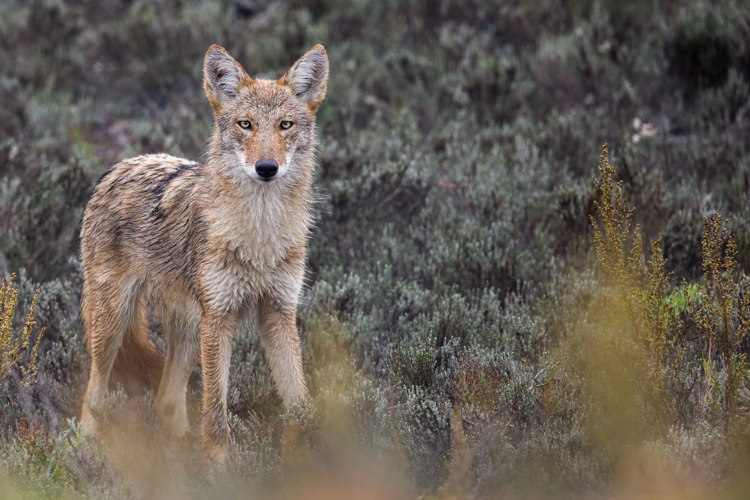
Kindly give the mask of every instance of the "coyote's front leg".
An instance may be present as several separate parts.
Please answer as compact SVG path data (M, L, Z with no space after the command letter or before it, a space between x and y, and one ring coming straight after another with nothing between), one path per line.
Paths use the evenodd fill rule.
M205 311L201 323L200 340L202 367L203 389L202 414L202 441L204 453L209 462L218 465L224 461L228 448L229 427L227 420L227 390L232 341L237 325L236 315L221 314Z
M302 365L300 341L296 325L296 316L297 304L278 298L265 296L259 303L258 318L258 325L260 334L276 387L286 406L293 402L307 401L308 395Z

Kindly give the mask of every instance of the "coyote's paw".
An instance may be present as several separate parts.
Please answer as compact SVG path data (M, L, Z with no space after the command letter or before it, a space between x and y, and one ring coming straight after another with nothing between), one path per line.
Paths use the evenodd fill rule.
M184 403L175 402L163 397L161 398L157 397L156 408L159 419L165 427L166 431L172 441L179 441L187 432L189 425L187 417L187 412Z
M99 426L97 420L91 415L83 416L81 420L81 428L84 435L88 437L92 437L98 434Z

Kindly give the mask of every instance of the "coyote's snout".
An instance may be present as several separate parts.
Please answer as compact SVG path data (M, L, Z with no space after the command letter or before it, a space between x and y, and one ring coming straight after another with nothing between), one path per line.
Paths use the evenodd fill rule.
M315 114L326 93L329 60L323 46L314 46L277 81L252 79L223 48L213 45L204 60L204 90L214 112L215 124L204 165L166 155L148 155L126 160L112 167L102 178L86 208L81 233L82 258L84 274L82 313L92 360L90 377L81 416L86 429L96 429L96 411L105 396L113 367L138 380L157 385L156 411L171 435L177 439L187 431L186 386L200 347L203 380L202 439L207 458L220 463L226 455L229 430L226 415L227 384L233 334L254 316L277 388L285 403L308 398L295 319L304 274L308 231L311 224L311 185L316 158ZM157 314L167 337L166 359L158 352L149 337L148 316Z

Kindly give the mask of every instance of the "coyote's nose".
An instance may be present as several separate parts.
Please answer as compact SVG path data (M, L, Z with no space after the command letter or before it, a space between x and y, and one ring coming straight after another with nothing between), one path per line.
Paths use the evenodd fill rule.
M277 173L278 169L278 164L275 160L271 159L261 159L256 163L255 167L256 171L262 178L266 179L270 179Z

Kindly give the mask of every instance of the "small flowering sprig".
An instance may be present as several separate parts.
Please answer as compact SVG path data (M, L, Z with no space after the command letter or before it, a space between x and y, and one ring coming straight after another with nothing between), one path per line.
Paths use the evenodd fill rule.
M14 274L8 279L4 278L0 287L0 383L2 383L14 367L18 369L23 377L21 383L25 387L33 384L37 373L37 363L39 346L46 327L41 329L31 351L27 363L22 362L30 347L33 328L36 323L34 318L36 305L41 288L37 290L26 318L25 325L20 337L16 337L13 333L12 322L18 299L18 290L13 287Z
M687 293L688 311L701 329L709 344L705 367L704 407L708 402L708 398L711 393L713 358L718 356L725 361L727 372L727 382L725 392L725 414L727 431L731 429L736 394L739 388L738 372L740 367L744 367L747 361L745 355L738 355L740 344L750 330L750 283L747 277L736 284L734 274L736 263L737 247L728 229L729 218L723 224L721 214L715 213L709 218L704 216L704 228L702 238L702 253L705 287L699 286L699 295L704 298L699 302L694 300ZM684 283L686 290L688 285Z
M668 335L675 315L671 304L664 300L671 272L667 271L659 239L651 245L651 256L645 266L642 236L638 225L633 226L634 208L629 208L623 194L623 183L615 181L616 172L608 160L608 150L604 144L599 167L601 178L593 180L600 197L595 202L595 213L590 219L594 232L593 246L598 262L605 273L619 288L623 306L633 328L637 345L645 362L642 377L645 381L651 403L657 410L657 417L663 428L667 428L671 418L665 396L666 375L676 370L683 354L681 350L675 348L675 340Z

